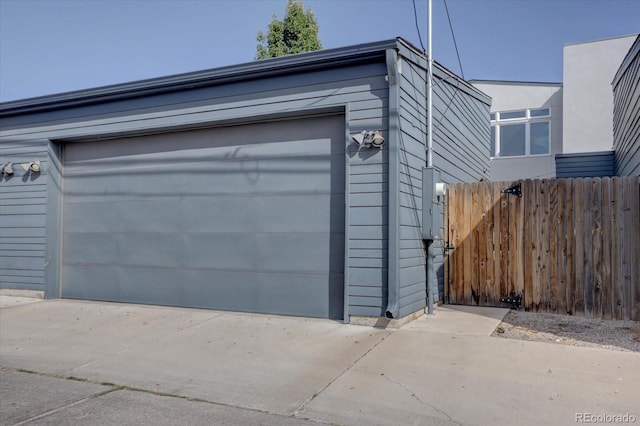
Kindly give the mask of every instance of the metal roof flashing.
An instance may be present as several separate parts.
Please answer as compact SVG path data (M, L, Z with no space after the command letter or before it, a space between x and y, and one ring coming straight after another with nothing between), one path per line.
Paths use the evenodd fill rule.
M397 48L397 39L382 41L286 56L272 59L259 60L241 64L136 81L74 91L0 103L0 117L98 103L215 85L289 74L299 72L325 69L378 60L384 62L386 48Z
M472 79L467 81L471 84L483 84L506 85L521 85L540 86L544 86L561 87L564 83L554 82L546 82L530 81L492 80Z

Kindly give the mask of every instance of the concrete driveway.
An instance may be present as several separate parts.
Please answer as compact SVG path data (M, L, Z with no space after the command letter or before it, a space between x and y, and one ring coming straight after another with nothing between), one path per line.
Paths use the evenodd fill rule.
M576 424L577 415L630 415L640 422L640 354L491 338L490 334L507 311L493 308L439 307L434 316L425 316L396 330L349 325L327 320L136 305L64 300L36 300L0 295L0 424L236 424L451 425Z

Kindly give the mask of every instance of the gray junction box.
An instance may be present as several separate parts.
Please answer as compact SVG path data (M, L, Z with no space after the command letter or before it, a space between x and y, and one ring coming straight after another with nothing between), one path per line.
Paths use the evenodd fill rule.
M423 181L422 214L422 236L424 240L444 240L444 208L445 196L436 196L436 183L440 182L440 173L437 169L426 167L422 170Z

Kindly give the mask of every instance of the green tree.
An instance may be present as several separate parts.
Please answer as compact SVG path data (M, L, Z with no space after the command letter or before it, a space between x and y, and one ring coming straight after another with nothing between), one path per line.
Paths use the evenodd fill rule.
M283 20L278 20L274 13L266 34L261 31L258 32L257 37L258 44L255 59L262 59L273 58L293 54L318 50L322 49L321 43L318 37L318 24L314 14L310 9L304 10L304 6L302 0L288 0L285 15Z

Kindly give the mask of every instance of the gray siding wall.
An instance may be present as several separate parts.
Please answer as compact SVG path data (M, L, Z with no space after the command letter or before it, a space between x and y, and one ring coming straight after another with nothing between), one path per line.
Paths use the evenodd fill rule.
M400 212L399 216L400 250L399 266L400 270L400 316L405 315L425 306L426 288L424 280L426 276L426 247L421 235L422 217L422 169L427 164L426 145L427 138L426 115L426 72L427 64L425 59L408 50L401 50L401 79L400 126L401 130L400 151ZM458 80L437 62L434 66L433 109L433 165L444 183L472 182L488 178L490 167L490 130L489 113L490 99L477 90ZM438 289L436 301L442 300L444 293L444 240L435 240L434 245L436 258L434 264ZM434 206L434 211L443 212L443 205ZM443 215L439 222L445 224ZM446 235L444 228L439 235Z
M556 178L563 178L592 177L607 177L614 176L614 151L608 151L604 152L583 153L575 154L559 154L555 156L556 164Z
M0 167L9 161L13 163L14 175L6 178L0 174L0 288L43 291L44 287L46 205L47 201L47 144L37 141L33 143L3 143L0 147ZM42 173L31 174L23 169L20 164L41 160Z
M613 83L614 102L613 127L615 158L615 174L619 176L640 176L640 170L640 40L639 36L627 55Z
M351 134L366 130L381 130L387 138L388 85L385 79L386 67L383 58L380 62L253 80L98 104L46 112L5 117L0 120L0 143L4 152L8 147L27 146L43 155L47 152L47 140L77 141L134 134L146 134L175 129L221 124L257 121L274 116L283 117L337 108L344 110L347 118L347 132ZM349 173L346 200L349 204L347 215L348 252L347 269L349 314L380 316L386 307L388 207L388 149L356 151L351 143L347 151ZM23 219L11 219L5 226L15 229L13 238L40 238L34 241L43 247L45 217L46 165L42 177L34 182L23 182L15 176L10 186L3 180L1 188L10 187L12 192L38 191L40 216L34 214L29 229ZM44 254L41 248L32 253L39 255L38 261L29 261L41 289L44 275ZM56 259L57 241L47 241L47 258ZM5 263L4 251L1 276L17 270L14 263ZM57 286L57 272L53 272L46 286ZM56 295L55 289L48 289L47 295ZM39 230L31 237L27 229ZM9 252L18 253L17 247L11 246ZM345 143L350 138L345 133ZM33 257L18 257L27 260Z
M490 102L489 98L464 86L461 82L451 78L451 74L442 69L435 69L433 125L434 129L433 143L434 147L433 166L440 171L442 181L448 184L463 182L476 182L483 179L488 181L490 174L490 123L489 118ZM441 301L444 295L444 254L445 240L435 240L437 256L434 267L436 271L438 283L438 293ZM444 217L441 222L445 224Z
M425 307L427 298L426 287L427 276L425 243L422 239L422 170L426 165L426 73L424 68L418 65L420 58L405 50L400 65L400 83L399 188L399 257L398 261L399 275L399 316L404 316Z

